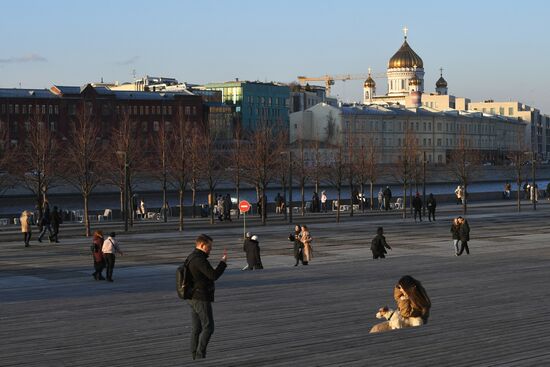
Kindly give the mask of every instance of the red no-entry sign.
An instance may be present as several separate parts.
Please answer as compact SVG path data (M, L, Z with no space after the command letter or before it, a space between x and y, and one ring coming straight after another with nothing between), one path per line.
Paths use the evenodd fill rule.
M242 200L239 204L239 208L241 212L241 213L245 213L249 211L251 206L249 202L245 200Z

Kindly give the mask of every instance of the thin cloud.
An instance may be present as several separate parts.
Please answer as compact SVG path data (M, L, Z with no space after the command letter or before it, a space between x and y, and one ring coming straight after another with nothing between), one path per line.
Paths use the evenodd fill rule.
M122 65L129 65L133 64L138 61L139 57L140 56L132 56L132 57L126 60L120 61L115 64Z
M0 59L0 63L4 64L13 63L17 63L38 62L46 62L47 60L46 58L40 55L33 53L25 55L19 57L1 58Z

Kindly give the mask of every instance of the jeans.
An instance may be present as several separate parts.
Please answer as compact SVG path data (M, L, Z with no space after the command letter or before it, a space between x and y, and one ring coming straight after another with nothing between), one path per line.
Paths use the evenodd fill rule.
M28 232L24 232L24 242L26 246L28 246L31 238L32 233L30 231Z
M417 213L421 222L422 220L422 214L421 209L414 209L414 218L416 223L417 215Z
M106 263L106 269L107 267L106 274L106 279L108 280L112 280L113 268L114 270L115 262L115 258L116 260L115 254L107 253L103 255Z
M454 247L455 251L455 254L458 254L459 250L459 242L461 242L457 239L454 239L453 242Z
M428 218L431 222L432 218L434 222L435 220L435 209L428 209Z
M38 238L39 242L40 240L41 242L42 238L46 232L47 229L49 231L49 235L51 238L52 234L52 229L50 224L44 224L41 232Z
M205 358L207 345L214 330L214 325L213 312L211 302L191 299L187 301L191 308L191 316L192 324L190 345L193 358Z

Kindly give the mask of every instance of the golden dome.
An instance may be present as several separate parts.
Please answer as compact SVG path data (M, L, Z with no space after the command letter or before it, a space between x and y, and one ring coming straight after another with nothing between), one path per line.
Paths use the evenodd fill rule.
M370 88L375 87L376 83L375 82L369 74L369 76L364 83L364 87L366 87Z
M404 43L402 45L398 51L393 55L389 62L388 67L389 69L394 68L412 68L414 67L419 68L423 68L423 62L421 58L414 52L405 39Z

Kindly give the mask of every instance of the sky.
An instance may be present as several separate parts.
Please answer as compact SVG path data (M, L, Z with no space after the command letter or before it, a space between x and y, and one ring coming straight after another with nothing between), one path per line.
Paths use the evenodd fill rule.
M0 87L48 88L54 85L79 85L100 80L126 82L145 75L173 77L189 83L221 82L234 79L291 82L299 75L314 77L330 74L367 74L369 66L375 75L385 74L388 61L403 43L403 26L408 28L408 42L424 62L425 92L433 92L441 66L451 94L477 101L491 99L502 101L518 100L550 114L550 30L548 25L549 3L541 0L511 1L405 1L377 2L365 1L235 0L151 1L129 0L59 1L2 1L0 64ZM332 93L345 101L361 101L363 80L336 82ZM385 78L376 78L378 95L387 93Z

